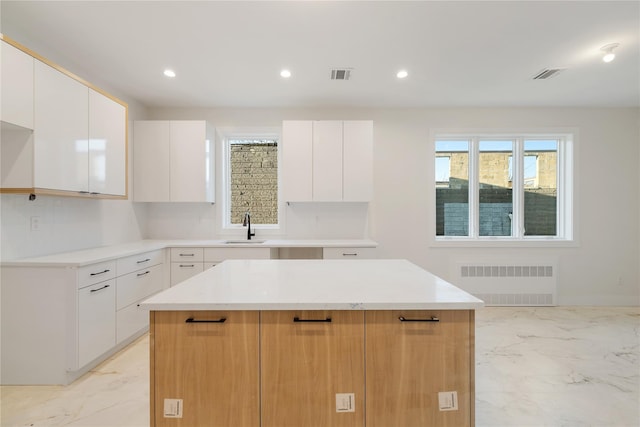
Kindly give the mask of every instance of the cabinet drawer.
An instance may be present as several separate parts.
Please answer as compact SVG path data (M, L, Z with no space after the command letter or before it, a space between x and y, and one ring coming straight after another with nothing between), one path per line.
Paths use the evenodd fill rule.
M171 262L171 270L170 285L173 286L199 273L204 271L204 263L200 262L192 262L187 261L183 262Z
M149 323L149 310L141 308L137 302L118 310L116 317L116 322L117 326L116 331L116 335L117 343L120 343L142 329L148 327Z
M174 262L190 261L197 262L204 262L203 252L204 254L204 248L171 248L171 261Z
M78 270L78 287L79 289L90 285L114 278L116 275L116 261L113 260L81 267Z
M123 308L137 301L162 290L162 265L158 265L127 274L117 278L117 310Z
M270 259L270 248L204 248L204 259L208 262L216 262L223 261L227 259Z
M363 248L343 247L341 248L323 248L323 259L369 259L376 258L375 248Z
M158 250L134 255L128 257L117 259L117 274L120 276L133 272L137 270L163 263L163 250Z

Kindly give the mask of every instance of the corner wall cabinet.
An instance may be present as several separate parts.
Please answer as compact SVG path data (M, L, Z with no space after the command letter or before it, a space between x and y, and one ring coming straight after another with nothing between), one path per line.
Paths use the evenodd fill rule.
M1 383L5 385L68 384L145 332L149 324L148 311L139 307L141 301L165 288L163 276L164 250L157 250L78 267L60 266L25 267L3 266L1 286L2 295L1 320Z
M214 202L214 128L204 121L135 121L133 137L134 177L134 202Z
M34 73L34 58L21 50L4 41L0 41L1 73L1 85L2 89L1 100L0 118L2 122L28 129L33 129L33 118L34 110L33 103L34 83L33 79Z
M373 121L283 121L283 180L285 200L291 202L334 202L338 201L357 202L369 202L373 196Z
M3 69L22 68L29 72L26 62L32 60L32 79L31 86L19 79L16 87L5 91L5 78L3 73L2 106L9 106L6 120L3 112L2 144L0 145L3 171L0 192L11 193L25 193L122 199L127 197L127 105L103 93L52 63L30 52L23 51L21 46L3 37L2 45L3 51L11 52L2 62ZM32 129L32 133L20 132L4 123ZM6 78L18 81L15 72L9 74ZM23 98L31 97L31 103Z

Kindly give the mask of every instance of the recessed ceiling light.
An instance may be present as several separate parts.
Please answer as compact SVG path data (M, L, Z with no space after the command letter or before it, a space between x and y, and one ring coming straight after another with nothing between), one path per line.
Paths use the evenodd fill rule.
M163 73L166 77L168 77L172 78L176 77L176 72L170 69L165 69Z
M406 78L408 76L408 72L405 70L401 70L396 73L397 78L402 79Z
M290 78L291 76L291 71L287 69L282 69L280 73L280 76L284 78Z
M602 47L601 49L604 53L602 60L607 63L612 61L615 57L615 53L613 51L620 45L617 43L612 43Z

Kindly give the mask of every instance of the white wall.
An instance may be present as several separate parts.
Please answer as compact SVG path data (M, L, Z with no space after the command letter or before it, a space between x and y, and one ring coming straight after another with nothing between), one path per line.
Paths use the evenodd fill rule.
M204 119L221 127L279 126L283 119L374 119L375 200L370 204L368 216L356 206L348 205L342 213L333 206L312 205L287 208L287 228L284 238L339 237L343 233L351 235L343 237L370 237L379 242L379 254L383 257L406 258L451 281L452 264L462 258L491 256L505 259L541 256L559 259L559 287L558 300L560 304L613 305L640 305L639 264L640 211L639 207L640 177L638 170L640 155L639 109L521 108L512 109L476 108L448 108L444 109L152 109L149 117L155 119ZM429 227L435 220L433 193L431 189L433 173L433 156L429 141L430 130L443 129L524 129L529 130L572 129L576 131L576 245L572 247L502 248L432 247ZM174 237L184 231L191 237L210 237L216 234L215 207L154 205L148 207L147 237L160 237L169 232Z

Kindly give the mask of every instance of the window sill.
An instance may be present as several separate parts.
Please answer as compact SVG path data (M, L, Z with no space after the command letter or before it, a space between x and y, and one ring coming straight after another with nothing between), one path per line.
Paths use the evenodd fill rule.
M516 240L512 239L492 238L475 239L467 238L442 237L432 240L430 247L474 248L488 247L493 248L544 248L542 247L550 248L579 247L578 241L565 239L520 239Z

